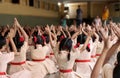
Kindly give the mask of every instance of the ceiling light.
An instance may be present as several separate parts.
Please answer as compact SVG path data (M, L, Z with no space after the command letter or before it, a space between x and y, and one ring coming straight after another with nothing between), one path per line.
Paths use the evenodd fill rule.
M61 6L61 2L58 2L58 6Z

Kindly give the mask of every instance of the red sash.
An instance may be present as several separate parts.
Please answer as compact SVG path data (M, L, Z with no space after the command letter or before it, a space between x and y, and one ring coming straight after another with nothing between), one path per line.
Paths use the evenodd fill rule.
M46 59L32 59L32 61L37 62L41 62L45 60Z
M88 60L80 60L76 59L75 62L90 62L89 58Z
M14 62L9 63L12 65L20 65L25 64L25 61L21 62L17 62L16 63Z
M54 55L54 53L50 53L50 55Z
M97 56L95 55L91 55L91 58L95 58Z
M49 58L49 56L46 56L46 58Z
M0 72L0 75L6 75L6 73L4 72Z
M58 70L63 73L67 73L72 72L72 69L60 70L62 69Z
M101 54L96 54L96 56L101 56Z

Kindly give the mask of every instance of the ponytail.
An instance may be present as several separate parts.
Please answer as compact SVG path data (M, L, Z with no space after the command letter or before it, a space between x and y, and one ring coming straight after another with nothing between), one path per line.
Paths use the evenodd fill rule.
M67 59L69 62L70 58L70 54L72 47L72 40L69 38L65 38L61 40L63 41L60 42L59 49L59 54L61 50L69 51L68 52Z
M90 51L90 49L87 45L86 49L89 53Z
M70 51L67 56L67 59L69 62L70 58Z
M90 52L90 44L88 44L86 48L87 51Z

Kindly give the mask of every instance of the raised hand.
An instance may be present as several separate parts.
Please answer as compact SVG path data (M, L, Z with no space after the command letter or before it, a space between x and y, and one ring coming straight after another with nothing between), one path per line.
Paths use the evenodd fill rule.
M103 28L101 26L100 31L101 35L104 41L106 41L108 38L108 28L107 27Z
M63 31L63 29L61 25L59 28L60 31Z
M11 28L9 33L8 36L8 37L12 39L15 35L15 32L13 28Z
M14 19L14 23L16 26L16 28L17 26L24 37L26 42L28 42L28 36L24 30L19 23L15 17Z
M88 24L86 28L88 31L91 30L91 26L89 25Z
M18 27L18 28L21 27L21 26L18 21L17 18L14 18L14 25Z
M111 26L111 27L118 38L120 41L120 28L116 25L115 25Z
M49 26L47 25L45 28L46 32L50 33L51 31Z
M114 38L113 40L111 35L108 35L109 32L107 27L103 28L101 28L100 31L102 37L104 41L104 47L107 49L111 48L112 44L113 46L113 42Z

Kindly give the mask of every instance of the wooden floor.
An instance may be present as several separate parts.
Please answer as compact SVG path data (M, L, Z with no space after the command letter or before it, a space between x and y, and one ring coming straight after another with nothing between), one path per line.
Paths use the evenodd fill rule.
M58 74L60 73L56 73L54 74L48 75L44 78L59 78Z

